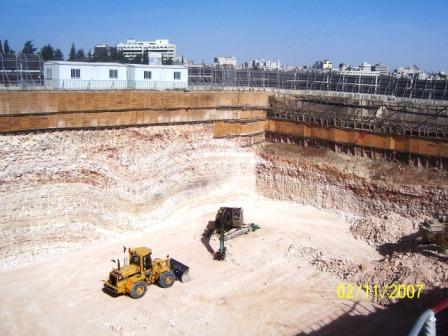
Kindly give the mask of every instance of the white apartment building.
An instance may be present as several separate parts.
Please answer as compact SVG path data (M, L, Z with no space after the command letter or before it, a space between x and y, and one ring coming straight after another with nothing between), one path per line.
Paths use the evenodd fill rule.
M44 82L46 88L74 90L99 90L134 89L164 90L181 89L186 89L188 86L188 68L180 65L148 65L136 64L102 63L76 62L64 61L48 61L44 63Z
M133 59L136 57L142 57L148 53L161 53L161 58L165 61L174 62L176 57L176 45L171 43L170 43L168 39L158 39L154 41L138 41L130 37L126 42L122 42L118 43L116 47L118 52L122 53L125 57L129 59Z
M377 63L379 64L375 64L372 68L373 71L376 71L380 73L380 75L388 75L389 73L389 66L385 65L381 63Z

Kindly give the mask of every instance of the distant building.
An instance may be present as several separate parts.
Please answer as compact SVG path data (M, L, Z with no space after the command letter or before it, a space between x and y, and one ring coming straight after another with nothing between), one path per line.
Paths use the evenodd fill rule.
M158 53L161 55L162 63L165 64L171 64L175 61L176 55L176 45L171 43L166 39L160 39L153 41L138 41L134 39L130 38L126 42L122 42L118 43L116 47L118 52L122 53L127 59L132 60L138 58L144 59L150 53Z
M151 65L162 65L162 55L161 53L149 52L148 53L148 64Z
M237 66L237 60L235 57L231 56L226 56L222 57L214 57L214 65L218 67L232 68L236 68Z
M176 56L175 60L175 64L181 65L185 65L188 66L194 63L192 62L194 61L191 61L187 59L183 56Z
M340 71L344 71L348 70L348 69L350 66L346 64L342 63L339 64L339 69Z
M375 64L372 68L373 71L376 71L380 73L380 75L388 75L389 73L389 66L379 63L377 64Z
M280 60L275 61L271 60L257 59L251 61L251 65L250 67L254 69L265 70L278 70L282 67L281 66Z
M320 61L316 61L313 67L317 70L332 70L333 66L332 62L328 60L323 60L325 61L318 60Z
M49 88L82 90L89 89L146 89L155 90L178 89L184 89L188 87L188 71L187 67L178 65L154 65L132 64L108 63L75 62L63 61L48 61L44 63L44 70L45 86Z
M347 75L366 76L372 76L376 77L380 76L380 72L375 70L373 66L367 62L363 62L362 64L356 67L356 66L349 65L341 63L339 66L339 73L343 75Z
M395 70L394 73L394 74L396 77L413 78L421 77L421 79L425 79L426 77L420 69L415 65L411 66L413 67L401 67Z
M289 71L300 70L298 69L303 70L298 67L293 65L285 65L281 66L280 70L283 71L288 71L289 73Z
M114 47L107 44L97 44L94 48L94 55L93 55L95 59L102 60L115 59L117 53L117 49Z
M373 72L372 71L372 65L368 63L364 62L358 67L358 68L360 72L367 73Z

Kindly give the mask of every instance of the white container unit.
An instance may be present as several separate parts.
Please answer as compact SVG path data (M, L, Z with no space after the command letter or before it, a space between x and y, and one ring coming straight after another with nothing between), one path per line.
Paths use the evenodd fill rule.
M127 65L116 63L95 63L81 62L59 61L47 61L44 65L44 70L45 86L49 88L62 89L94 90L127 89Z
M130 83L130 88L140 89L161 90L184 89L188 88L188 70L185 66L167 65L129 65L128 72L128 78L134 82Z
M169 65L145 65L135 64L101 63L78 62L62 61L47 61L44 65L44 70L45 86L48 88L74 90L99 90L134 89L164 90L181 89L186 89L188 86L188 70L185 66Z

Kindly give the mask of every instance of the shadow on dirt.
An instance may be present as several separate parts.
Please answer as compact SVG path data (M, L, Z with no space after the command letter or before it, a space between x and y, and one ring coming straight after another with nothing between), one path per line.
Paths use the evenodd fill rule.
M385 243L376 247L379 253L384 256L389 256L395 253L406 253L410 252L414 253L418 253L425 256L433 258L443 262L448 262L448 256L440 254L438 249L436 245L430 244L423 244L418 241L419 233L414 233L401 237L396 243Z
M366 315L358 315L367 311L359 302L347 303L347 311L343 314L336 317L327 323L317 323L306 331L300 331L295 336L357 335L356 336L375 336L379 335L386 336L407 335L415 322L422 312L438 303L443 299L448 297L448 289L436 288L422 294L422 297L418 299L404 299L383 309L378 309ZM437 321L437 335L448 335L448 309L436 315Z

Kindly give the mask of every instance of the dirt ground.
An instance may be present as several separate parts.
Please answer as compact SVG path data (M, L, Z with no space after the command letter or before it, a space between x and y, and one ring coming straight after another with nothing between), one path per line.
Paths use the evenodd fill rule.
M381 308L367 301L363 302L352 311L353 302L336 299L336 287L341 281L331 274L319 271L307 261L307 254L297 253L308 247L334 257L360 262L375 260L380 258L375 249L363 241L354 239L349 230L350 224L341 216L320 211L316 208L268 200L255 196L251 199L223 200L212 199L192 208L184 208L173 214L163 223L135 236L128 236L110 243L92 247L12 270L2 269L0 273L0 284L3 293L0 299L0 335L26 334L31 335L142 335L146 334L199 335L209 334L218 335L290 335L310 332L350 311L351 315L363 315ZM145 245L153 248L153 255L162 257L168 254L189 265L192 281L184 284L177 282L170 290L152 286L141 300L134 300L126 296L114 298L102 292L101 279L106 279L112 266L110 259L122 256L122 244L129 246ZM217 209L224 204L244 206L246 220L260 225L261 229L251 234L238 237L228 243L228 256L225 262L214 261L201 240L201 235L209 220L213 220ZM210 245L217 249L218 241L213 238ZM345 332L350 333L350 324L343 327Z
M434 171L334 153L323 149L305 149L291 145L266 143L245 148L235 139L214 139L212 125L186 125L179 126L60 132L5 136L0 139L0 289L0 335L268 335L405 335L421 312L448 295L447 256L415 245L415 233L422 219L448 204L446 171ZM114 298L102 292L102 279L106 279L113 265L110 260L122 256L122 246L150 246L155 257L171 256L190 266L192 281L166 290L152 285L145 297L137 301L125 296ZM203 231L221 206L243 206L246 222L258 223L262 229L228 242L227 261L215 262L201 239ZM427 286L423 298L397 302L361 300L351 301L337 299L337 284L422 283ZM214 238L210 245L216 249L219 242Z

